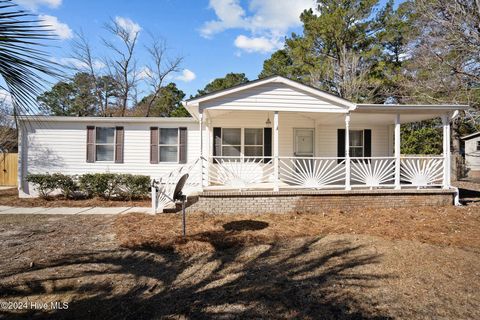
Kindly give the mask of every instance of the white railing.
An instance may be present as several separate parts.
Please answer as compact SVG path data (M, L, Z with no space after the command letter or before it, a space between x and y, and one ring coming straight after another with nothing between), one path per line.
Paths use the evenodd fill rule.
M322 189L328 186L331 187L343 187L345 178L345 158L323 158L301 157L279 157L279 177L280 181L288 185L306 188Z
M274 181L273 174L274 169L272 157L225 157L211 157L209 163L209 173L208 177L210 185L224 186L240 189L259 184L270 183Z
M400 161L399 171L400 181L395 185L396 167L396 157L350 157L349 159L341 157L280 157L276 158L272 157L210 157L208 163L208 186L225 187L237 189L258 188L309 188L314 189L359 188L364 187L371 188L437 187L443 185L444 163L444 156L401 156ZM350 175L348 179L346 162L350 161ZM275 165L279 166L276 171Z
M356 186L355 183L372 188L372 187L389 186L394 186L395 168L395 157L367 157L369 158L351 157L351 176L352 186Z
M173 196L174 190L179 180L183 175L188 173L189 177L186 182L182 192L186 195L202 190L201 181L202 181L201 177L203 172L202 167L202 158L198 158L193 164L188 164L178 167L174 170L160 177L152 179L152 188L151 192L152 206L153 213L155 213L169 207L174 207Z
M419 187L436 186L441 186L443 181L444 167L444 158L441 156L406 156L401 158L401 173L400 173L402 181L407 182L413 186Z

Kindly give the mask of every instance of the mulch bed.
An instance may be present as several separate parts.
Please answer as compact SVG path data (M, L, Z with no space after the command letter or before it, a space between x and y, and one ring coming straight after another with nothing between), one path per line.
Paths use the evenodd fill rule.
M61 196L52 197L48 199L38 198L19 198L17 189L13 188L12 189L0 190L0 205L8 206L29 207L92 207L96 206L101 207L150 207L151 203L150 199L129 201L119 200L106 200L102 198L82 199L66 199Z

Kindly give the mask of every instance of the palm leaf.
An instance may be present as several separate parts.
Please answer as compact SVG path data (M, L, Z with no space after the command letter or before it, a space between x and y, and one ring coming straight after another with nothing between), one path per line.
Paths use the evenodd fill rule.
M0 84L0 88L9 92L11 96L15 115L33 113L37 111L37 103L36 98L46 89L45 85L48 84L46 77L52 77L56 78L60 77L60 66L51 60L48 53L42 49L46 47L44 41L56 39L49 26L44 24L38 17L23 10L9 0L0 0L0 74L5 83L6 88Z

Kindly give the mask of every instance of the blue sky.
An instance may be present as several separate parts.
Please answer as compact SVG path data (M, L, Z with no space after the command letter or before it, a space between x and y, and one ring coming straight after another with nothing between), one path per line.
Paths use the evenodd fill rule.
M292 32L301 33L301 25L298 15L305 9L313 5L314 0L154 0L129 0L102 1L86 0L13 0L18 4L33 11L55 28L60 40L54 42L56 47L48 49L56 60L66 62L71 55L71 44L76 32L82 30L92 44L96 56L100 59L107 54L101 42L101 37L109 37L102 26L111 19L120 19L133 28L141 28L137 50L138 64L140 68L144 67L148 59L144 46L149 40L148 31L165 39L168 45L170 56L180 55L184 56L182 71L171 79L189 96L215 78L223 76L229 72L244 72L250 80L255 79L261 70L263 62L274 51L282 46L284 37Z

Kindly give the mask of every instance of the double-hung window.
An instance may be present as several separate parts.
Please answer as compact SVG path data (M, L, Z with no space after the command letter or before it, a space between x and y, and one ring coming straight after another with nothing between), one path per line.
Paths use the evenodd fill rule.
M178 162L178 149L179 141L178 128L159 128L159 162Z
M350 130L349 133L349 143L350 141L349 152L351 157L363 157L364 155L364 131L362 130Z
M264 155L264 145L263 128L222 128L221 148L222 156L227 157L236 157L240 156L253 157L259 156L260 157Z
M242 128L222 128L222 146L221 148L222 156L226 157L231 156L240 156L242 147L241 138L241 134Z
M115 139L115 128L111 127L96 127L95 152L95 161L114 161Z
M263 147L263 128L244 128L244 155L248 157L253 156L263 156L264 152Z

